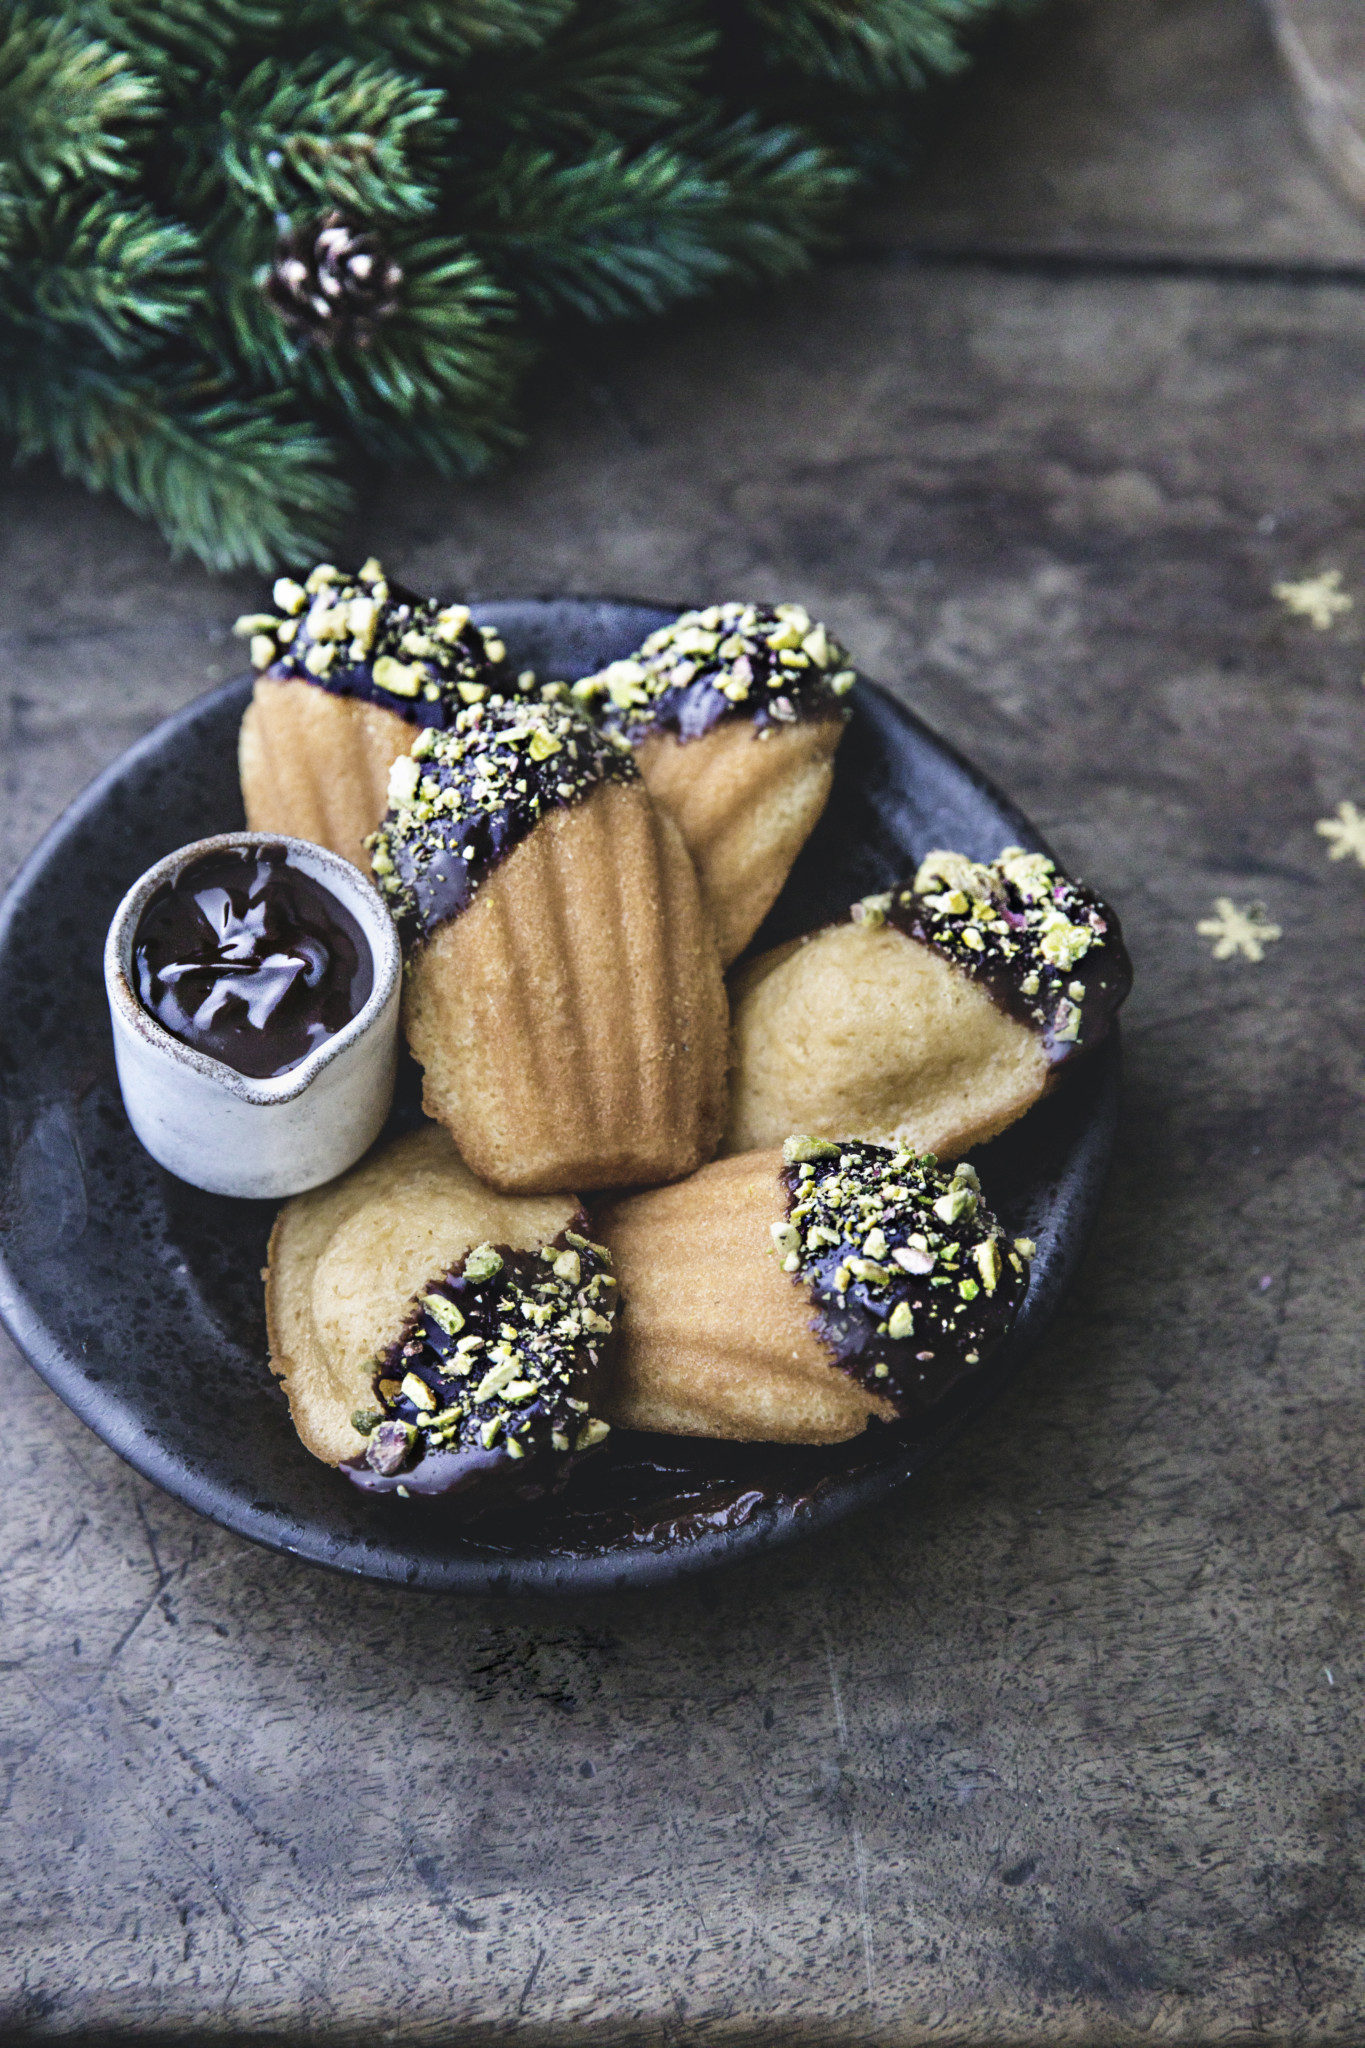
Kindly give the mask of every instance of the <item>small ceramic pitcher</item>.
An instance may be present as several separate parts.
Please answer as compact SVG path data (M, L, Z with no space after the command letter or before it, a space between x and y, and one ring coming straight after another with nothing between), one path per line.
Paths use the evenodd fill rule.
M401 954L393 921L375 887L351 863L322 847L283 835L244 831L210 837L182 847L150 868L125 896L110 925L103 960L119 1081L128 1117L141 1144L172 1174L208 1192L246 1198L280 1198L322 1184L351 1166L372 1144L387 1117L395 1081L401 985ZM263 846L284 847L288 861L328 891L354 916L371 950L374 983L364 1007L344 1026L283 1075L254 1079L178 1040L149 1013L135 993L132 951L142 914L155 892L203 856Z

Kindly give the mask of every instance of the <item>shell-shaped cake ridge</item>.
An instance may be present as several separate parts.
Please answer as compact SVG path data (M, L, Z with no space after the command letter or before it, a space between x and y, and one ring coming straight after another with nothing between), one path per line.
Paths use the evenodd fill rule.
M573 693L606 728L630 739L651 794L673 817L693 858L724 964L738 956L767 914L828 799L855 676L843 647L802 605L729 602L691 611L649 635L636 652L573 684Z
M835 752L844 728L838 714L784 725L721 721L699 739L684 743L669 729L649 730L637 744L636 756L650 794L677 823L695 865L723 964L729 965L745 948L778 897L795 860L826 805L833 780Z
M622 1295L616 1366L603 1412L615 1426L675 1435L776 1443L837 1443L860 1435L871 1416L893 1419L891 1403L839 1369L814 1328L810 1295L782 1272L770 1231L787 1211L780 1150L713 1162L680 1183L621 1198L594 1211L595 1233L610 1247Z
M402 717L371 702L331 694L296 682L258 682L239 731L239 774L248 829L308 840L336 852L366 873L372 872L366 841L384 816L391 766L412 745L413 729Z
M676 828L637 780L599 784L584 801L554 809L483 882L464 913L442 923L412 956L403 1006L409 1045L423 1068L427 1112L447 1124L470 1163L493 1186L524 1191L645 1185L685 1175L715 1152L724 1119L728 1016L718 955L690 861Z
M684 1175L715 1152L723 1122L728 1019L719 959L696 876L675 824L651 802L627 742L598 728L553 687L534 702L491 700L462 712L449 732L424 732L391 772L391 808L371 844L374 871L410 952L403 1015L411 1051L424 1068L424 1106L450 1129L466 1158L494 1187L522 1191L632 1185Z

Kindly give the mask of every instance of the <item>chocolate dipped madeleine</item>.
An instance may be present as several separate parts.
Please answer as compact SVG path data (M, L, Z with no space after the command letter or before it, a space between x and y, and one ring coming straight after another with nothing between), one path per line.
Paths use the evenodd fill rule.
M509 702L496 696L460 712L452 729L425 731L392 771L390 815L371 843L375 875L398 921L409 957L403 1013L411 1051L424 1068L424 1102L484 1181L509 1192L616 1187L676 1179L714 1154L723 1124L728 1020L719 960L692 865L676 825L650 799L627 744L598 728L551 685L548 699Z
M271 1234L266 1301L272 1368L283 1382L296 1428L307 1449L367 1491L449 1496L463 1512L536 1495L559 1483L574 1459L607 1438L599 1412L617 1296L608 1258L587 1236L575 1197L507 1198L478 1183L443 1129L429 1127L400 1139L338 1181L286 1203Z
M843 701L855 680L842 647L800 606L729 603L689 612L647 637L637 654L577 683L573 693L606 725L630 739L651 794L678 823L695 864L725 965L738 955L765 917L829 796L835 755L847 715Z
M322 563L301 583L281 576L272 592L280 614L247 615L235 630L249 637L253 664L260 672L239 735L239 771L249 828L297 836L326 846L370 872L364 841L384 816L390 767L424 727L446 728L462 708L497 691L512 694L518 687L495 629L474 626L467 607L425 600L386 578L373 558L354 577Z
M598 1211L595 1227L610 1248L623 1296L616 1365L604 1412L617 1425L668 1433L787 1443L834 1443L859 1435L871 1417L884 1421L923 1416L982 1363L1010 1329L1027 1290L1029 1242L1010 1242L982 1203L975 1171L963 1164L951 1176L909 1151L799 1137L778 1149L717 1161L678 1185L628 1197Z
M732 1081L725 1151L737 1153L772 1145L795 1125L826 1137L859 1137L954 1158L1003 1131L1045 1093L1063 1065L1100 1042L1132 983L1118 918L1088 887L1062 876L1047 856L1008 847L989 865L941 850L924 859L911 885L854 903L847 919L751 962L736 975L732 991Z

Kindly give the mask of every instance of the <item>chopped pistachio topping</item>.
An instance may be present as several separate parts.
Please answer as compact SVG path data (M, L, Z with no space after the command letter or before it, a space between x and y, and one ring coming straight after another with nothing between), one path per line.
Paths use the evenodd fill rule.
M235 631L250 639L253 665L277 680L307 680L338 694L359 697L394 710L414 725L446 727L465 704L500 690L509 695L533 691L536 677L528 670L515 677L507 668L504 644L494 628L474 626L467 606L424 599L388 580L373 556L353 575L324 562L313 569L302 584L289 577L277 578L271 594L278 612L254 614L238 621Z
M892 891L867 896L852 906L851 914L855 923L859 923L869 928L875 928L885 923L892 904Z
M460 710L449 728L419 733L409 755L395 764L389 781L390 808L379 830L367 842L377 883L410 940L423 936L465 908L487 874L549 811L583 800L600 782L632 780L639 774L632 756L569 702L506 698L497 694Z
M464 1329L464 1315L453 1302L437 1293L421 1297L423 1307L434 1319L442 1330L449 1336L456 1336Z
M787 1220L775 1222L771 1225L770 1232L775 1247L784 1258L790 1254L799 1253L801 1246L801 1234L799 1228Z
M977 1244L973 1249L973 1256L987 1293L993 1294L1002 1276L1003 1266L1000 1244L994 1237Z
M969 1218L974 1214L977 1204L977 1198L971 1187L955 1180L945 1193L932 1203L933 1213L945 1224L951 1227L964 1218Z
M889 1398L903 1415L927 1408L1006 1334L1029 1284L1026 1262L982 1202L977 1171L965 1161L948 1173L934 1159L855 1140L841 1143L794 1138L784 1148L788 1215L771 1227L774 1246L784 1268L806 1286L819 1311L815 1326L845 1368Z
M610 1261L610 1253L607 1247L596 1243L570 1229L564 1232L566 1243L580 1251L593 1251L604 1261Z
M700 736L725 716L749 717L760 730L830 714L840 707L855 679L845 653L823 625L798 604L763 605L730 602L688 612L648 636L636 652L573 685L573 694L609 727L639 737L650 727L674 728L683 740Z
M436 1452L503 1449L512 1458L593 1448L607 1437L607 1425L588 1419L589 1394L613 1320L616 1295L607 1252L577 1234L571 1247L562 1236L538 1253L481 1244L416 1295L397 1340L375 1364L376 1409L358 1411L352 1423L368 1440L364 1463L389 1478Z
M839 1157L840 1146L832 1141L806 1136L793 1136L786 1140L783 1147L784 1164L790 1165L802 1162L813 1162L829 1160Z
M1116 917L1086 886L1061 875L1048 855L1008 846L996 860L982 864L952 851L933 851L922 861L911 885L866 897L851 907L851 920L868 929L889 923L940 950L966 973L984 981L1003 1006L1014 1011L1041 1033L1053 1063L1100 1039L1130 986L1131 971Z
M388 800L390 808L396 808L415 801L421 779L421 770L417 761L410 754L400 756L392 763L388 787Z

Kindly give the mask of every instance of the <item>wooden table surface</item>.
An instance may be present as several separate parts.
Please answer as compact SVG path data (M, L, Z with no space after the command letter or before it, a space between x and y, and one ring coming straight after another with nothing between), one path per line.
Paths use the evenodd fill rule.
M417 1598L327 1577L225 1535L137 1479L1 1349L0 2032L6 2041L101 2037L586 2043L1358 2042L1365 2036L1362 1565L1365 872L1313 829L1344 799L1365 804L1365 229L1316 166L1250 0L1092 0L1020 25L948 103L917 190L865 211L854 251L789 291L588 345L539 390L531 452L472 491L414 476L382 480L351 540L410 580L460 591L797 596L830 619L861 660L997 777L1122 912L1136 959L1119 1159L1094 1244L1068 1306L1023 1379L914 1497L753 1567L646 1595L548 1607ZM228 623L260 590L171 565L154 533L37 469L7 480L0 503L5 874L90 776L159 718L237 666ZM1261 961L1215 961L1194 927L1221 895L1263 900L1284 934ZM1336 567L1357 605L1324 631L1285 615L1271 584Z

